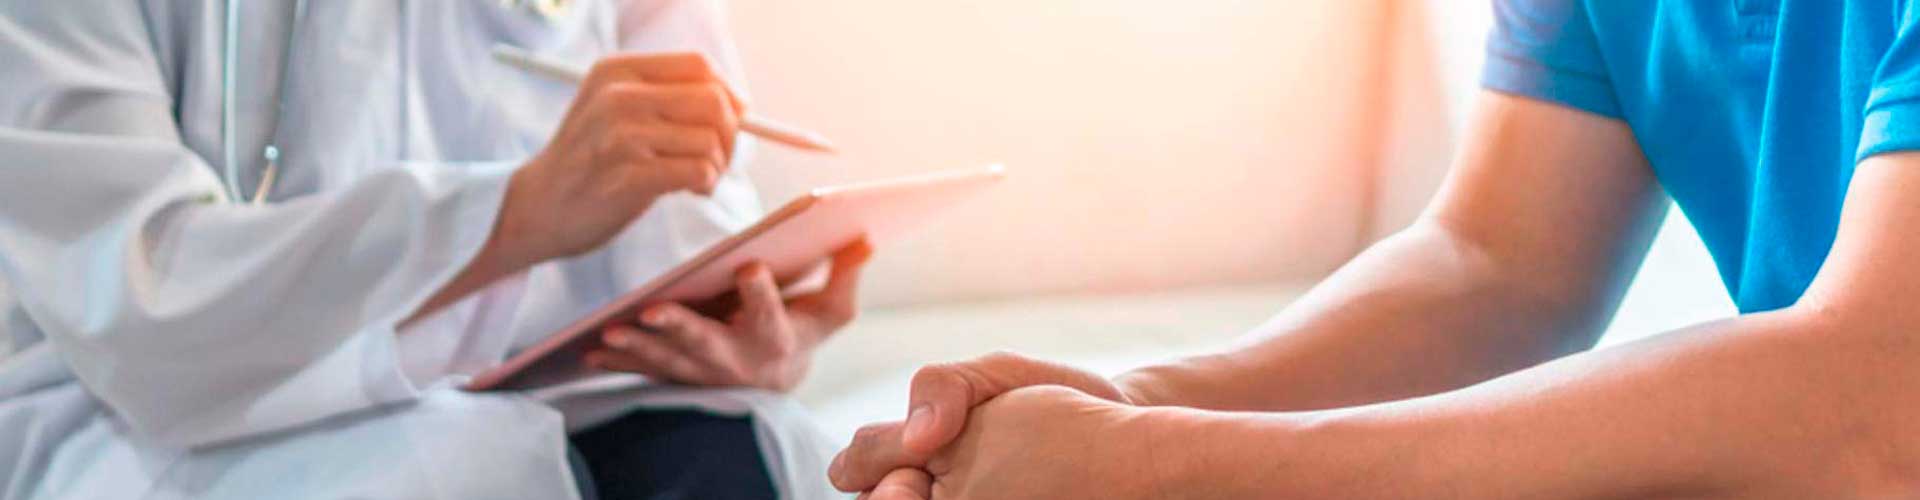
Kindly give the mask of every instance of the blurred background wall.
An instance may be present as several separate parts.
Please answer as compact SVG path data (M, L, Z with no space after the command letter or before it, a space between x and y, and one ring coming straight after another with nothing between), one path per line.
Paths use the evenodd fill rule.
M1316 279L1369 243L1411 223L1442 180L1458 132L1466 123L1491 19L1489 2L1481 0L978 0L965 2L732 0L730 10L759 109L815 128L844 143L845 156L828 159L763 148L758 177L771 204L816 185L1004 161L1012 176L1002 189L928 231L882 253L869 277L868 305L883 306L1063 293L1094 294ZM1684 323L1730 310L1690 227L1676 209L1621 319L1641 330Z
M756 175L773 204L808 186L1004 161L1011 175L1004 188L908 242L884 249L869 276L871 306L1063 292L1126 292L1184 286L1312 278L1339 264L1368 240L1381 126L1383 122L1389 0L1222 0L1171 2L1160 0L974 0L959 2L880 0L733 0L729 5L759 110L816 128L843 144L844 157L818 158L764 148Z
M917 366L1009 348L1110 373L1179 354L1217 349L1270 316L1359 249L1413 221L1443 179L1475 94L1491 12L1490 0L983 0L956 2L880 0L730 0L730 8L759 110L814 127L844 143L847 156L821 159L765 148L756 175L771 204L818 184L1005 161L1012 176L1003 188L905 244L883 249L867 281L868 314L820 351L815 372L797 393L829 428L847 435L858 424L901 416L909 373ZM1708 258L1684 217L1674 210L1604 343L1617 343L1733 313Z

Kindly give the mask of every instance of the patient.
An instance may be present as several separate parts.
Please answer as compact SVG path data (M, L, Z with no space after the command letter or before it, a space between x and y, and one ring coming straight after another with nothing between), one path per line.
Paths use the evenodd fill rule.
M1225 498L1905 498L1920 484L1919 314L1912 302L1920 274L1920 140L1920 14L1904 2L1494 0L1498 15L1475 120L1442 191L1416 224L1364 252L1233 350L1135 370L1110 380L1070 367L1005 354L924 369L914 378L907 419L864 428L831 467L835 485L875 500ZM1668 204L1671 194L1700 232L1742 314L1599 352L1592 350L1644 255Z

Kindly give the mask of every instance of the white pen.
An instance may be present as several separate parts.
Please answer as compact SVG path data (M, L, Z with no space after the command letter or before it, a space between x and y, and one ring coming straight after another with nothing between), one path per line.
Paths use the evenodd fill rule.
M804 150L826 153L837 152L831 142L818 134L789 126L749 113L741 119L740 130L771 141ZM492 53L494 58L501 62L536 74L577 85L583 82L586 74L585 70L566 63L540 57L520 48L504 44L494 45Z

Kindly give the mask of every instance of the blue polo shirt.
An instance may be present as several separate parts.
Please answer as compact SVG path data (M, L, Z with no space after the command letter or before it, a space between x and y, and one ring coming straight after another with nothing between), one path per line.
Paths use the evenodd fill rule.
M1857 161L1876 154L1920 148L1920 39L1908 0L1495 0L1496 24L1489 42L1484 88L1551 102L1625 121L1633 131L1660 182L1694 224L1712 254L1727 290L1743 313L1776 309L1795 303L1820 268L1833 242L1842 204Z

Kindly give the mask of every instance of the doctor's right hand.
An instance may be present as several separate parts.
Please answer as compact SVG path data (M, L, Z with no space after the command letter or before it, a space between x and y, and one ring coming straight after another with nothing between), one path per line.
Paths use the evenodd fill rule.
M501 243L512 247L512 254L533 263L588 252L607 242L663 195L684 190L708 196L729 166L743 105L703 56L693 53L655 55L615 55L599 61L585 78L562 124L543 151L513 175L496 231Z

